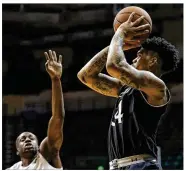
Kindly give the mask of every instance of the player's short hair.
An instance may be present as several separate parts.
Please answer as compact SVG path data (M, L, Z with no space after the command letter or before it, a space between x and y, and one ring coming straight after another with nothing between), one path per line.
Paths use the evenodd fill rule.
M176 69L179 62L179 53L175 46L173 45L169 42L163 38L159 37L154 37L146 40L142 45L142 46L144 49L153 51L157 52L162 62L162 68L163 72L167 73L172 71Z

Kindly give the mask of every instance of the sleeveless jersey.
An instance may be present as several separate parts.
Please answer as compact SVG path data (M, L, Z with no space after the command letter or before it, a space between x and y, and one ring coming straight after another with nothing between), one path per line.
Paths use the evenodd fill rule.
M153 106L148 103L145 97L145 94L138 90L125 85L121 88L120 95L118 98L112 115L111 122L109 127L108 136L108 145L109 161L113 161L112 160L140 154L149 154L157 158L157 147L155 139L156 139L156 129L161 115L165 113L168 103L170 99L170 94L168 90L167 91L168 99L166 104L159 106Z
M14 165L7 169L8 170L54 170L58 169L60 170L63 168L59 169L61 168L55 168L48 163L43 156L39 153L35 159L27 166L26 167L22 166L22 161L20 161L14 164Z

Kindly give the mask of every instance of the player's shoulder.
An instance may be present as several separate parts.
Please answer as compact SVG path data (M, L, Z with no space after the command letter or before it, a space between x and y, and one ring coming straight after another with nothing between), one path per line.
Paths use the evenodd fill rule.
M18 170L20 168L21 162L22 161L20 161L16 163L10 167L5 170Z

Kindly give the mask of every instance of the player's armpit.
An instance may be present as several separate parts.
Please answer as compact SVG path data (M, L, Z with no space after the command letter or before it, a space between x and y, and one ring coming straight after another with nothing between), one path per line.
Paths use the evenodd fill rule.
M146 93L147 95L160 96L161 96L163 92L164 95L164 91L166 87L164 82L152 73L148 71L137 70L137 69L125 62L122 64L121 62L119 65L115 65L113 64L109 66L107 64L107 72L112 76L120 80L123 84L127 84L127 85L140 90Z
M44 139L43 140L41 143L39 148L40 152L48 162L49 158L49 154L48 143L48 137L47 137Z
M40 147L40 152L45 159L49 162L51 162L52 165L56 168L62 168L62 164L60 158L59 151L55 151L51 152L50 148L49 150L48 141L48 137L47 137L41 142Z
M85 74L80 78L81 82L88 86L90 88L101 94L108 96L114 97L118 97L119 96L119 92L122 86L121 82L117 79L109 76L105 74L100 73L96 76L92 77L86 77L86 74Z

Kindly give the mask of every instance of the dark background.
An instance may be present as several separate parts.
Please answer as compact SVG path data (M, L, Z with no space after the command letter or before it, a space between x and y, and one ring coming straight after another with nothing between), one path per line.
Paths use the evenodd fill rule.
M43 52L50 49L56 50L57 54L63 54L64 67L62 81L65 103L66 115L64 129L64 142L61 152L61 156L63 163L65 169L108 169L107 146L107 133L111 115L115 99L97 94L86 87L77 79L77 73L84 65L88 61L99 51L110 44L111 39L114 33L112 26L115 15L121 9L129 5L135 5L144 8L151 16L153 23L153 30L151 36L161 36L170 41L177 47L180 53L181 61L177 70L163 77L169 88L172 94L172 98L166 114L161 119L157 140L161 150L161 159L163 169L183 169L183 4L3 4L2 24L3 24L3 87L3 170L20 160L16 155L15 142L17 136L24 131L30 131L36 134L40 142L46 135L48 121L51 115L51 84L50 79L45 70L44 66L45 60ZM136 49L126 52L129 63L135 57Z

